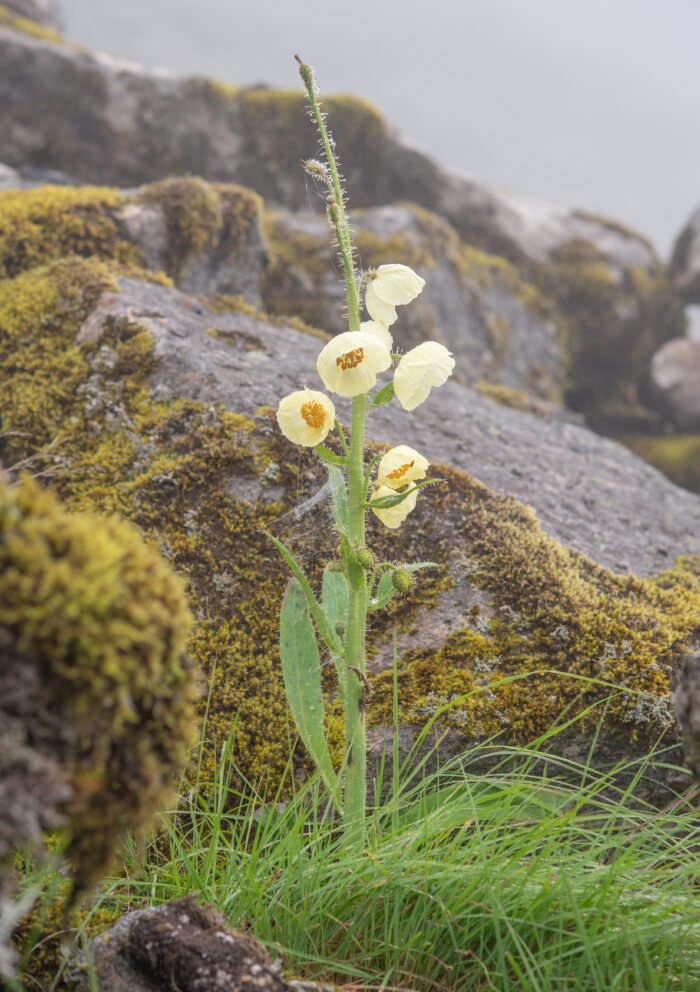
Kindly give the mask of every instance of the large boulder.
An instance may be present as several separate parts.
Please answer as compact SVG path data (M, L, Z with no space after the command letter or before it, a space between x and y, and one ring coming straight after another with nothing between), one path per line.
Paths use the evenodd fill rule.
M59 469L53 483L70 506L118 512L137 523L189 580L197 621L192 650L212 691L207 740L224 741L237 717L233 746L237 765L249 780L282 775L287 761L286 711L277 650L278 612L287 575L263 531L271 530L290 543L317 580L320 567L337 553L324 500L305 502L322 488L326 470L309 453L290 445L277 430L272 411L281 396L313 380L320 340L277 317L274 323L245 307L211 308L199 299L106 261L72 258L32 268L0 283L0 371L5 385L0 400L3 423L19 432L6 440L6 459L34 451L38 466ZM376 688L367 715L379 735L390 718L390 675L383 671L391 629L396 624L400 637L401 720L413 732L443 701L470 694L455 712L454 730L460 747L498 732L519 743L545 731L569 704L572 716L609 692L592 683L581 697L581 676L630 686L610 704L598 760L643 753L655 735L674 726L669 704L677 658L698 640L700 499L675 487L626 450L570 423L530 415L492 402L457 382L449 382L410 416L385 406L370 421L369 434L375 441L412 444L428 456L447 485L421 498L407 525L397 533L370 522L371 545L385 560L431 558L441 567L375 623L370 637ZM584 722L568 753L585 755L589 742ZM492 689L501 676L539 673ZM348 423L348 403L338 401L339 420ZM336 740L335 718L329 714L329 734Z
M670 263L670 271L675 284L686 301L691 304L700 304L700 206L688 220L675 242Z
M466 245L445 219L413 205L405 204L354 211L351 215L355 244L364 269L379 265L387 259L408 264L426 278L425 289L411 307L401 308L397 324L391 329L403 348L413 347L428 337L441 342L453 352L464 381L472 384L484 381L515 389L554 403L563 403L569 367L567 338L562 319L554 307L533 285L525 282L510 262ZM337 332L344 305L344 287L328 260L328 227L325 218L304 213L275 213L266 220L265 230L270 244L271 263L265 275L263 294L265 309L274 314L296 314L313 325Z
M4 0L1 8L0 15L8 24L16 29L33 32L39 37L52 38L59 34L64 29L64 19L61 5L55 0ZM43 34L33 29L33 25L47 29Z
M650 370L650 381L656 402L671 423L682 430L700 430L700 341L693 341L687 338L676 338L669 341L653 355Z

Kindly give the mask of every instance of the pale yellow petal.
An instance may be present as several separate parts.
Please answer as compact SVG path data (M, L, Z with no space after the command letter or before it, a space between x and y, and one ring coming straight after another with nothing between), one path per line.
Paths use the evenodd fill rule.
M424 479L430 462L414 449L406 445L401 445L390 449L381 459L378 465L378 471L377 478L380 485L398 490L409 484Z
M335 408L330 399L319 391L305 389L289 394L280 401L277 412L277 420L283 434L295 444L311 447L323 442L334 424L335 416Z
M382 300L377 294L374 288L374 283L370 282L367 287L365 298L365 304L368 312L373 320L381 323L388 327L397 321L397 315L395 307Z
M394 375L394 385L395 393L404 410L411 411L426 400L432 387L444 384L454 368L455 363L449 351L442 345L436 342L429 341L423 343L410 351L400 359Z
M322 350L317 361L317 370L326 388L342 396L353 397L368 391L376 384L376 374L387 369L392 364L389 350L377 334L360 331L342 333L333 338Z
M386 264L379 266L372 284L376 295L385 303L393 306L407 304L417 297L425 285L425 281L408 266L401 264Z
M398 528L405 519L410 511L415 508L418 492L417 490L412 492L401 502L397 505L383 508L377 507L372 507L373 512L383 524L389 528L394 529ZM385 486L380 485L373 491L372 498L379 498L396 494L393 490Z
M383 342L390 352L393 345L393 339L391 334L386 325L378 321L372 320L360 322L360 331L375 334Z

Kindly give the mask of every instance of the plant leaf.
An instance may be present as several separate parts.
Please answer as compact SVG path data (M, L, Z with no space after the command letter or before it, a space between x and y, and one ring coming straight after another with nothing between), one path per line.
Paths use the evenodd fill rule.
M315 632L302 587L296 579L290 579L285 592L280 617L280 656L286 694L291 713L300 736L318 768L324 782L337 804L339 793L339 782L333 768L324 733L324 707L321 689L321 672L319 655Z
M347 462L345 457L337 454L322 444L318 444L313 449L315 453L327 463L340 466L344 466Z
M369 500L366 506L384 508L396 506L402 502L412 493L425 486L443 482L443 479L428 479L417 483L413 486L404 492Z
M347 630L349 607L349 588L347 580L342 572L326 567L323 574L321 599L324 612L330 629L335 633L336 624L342 624ZM345 685L347 668L345 654L332 654L332 659L337 671L339 694L341 704L345 709Z
M394 383L392 379L379 390L372 399L369 404L369 408L376 408L390 402L394 396Z
M328 471L328 477L331 493L331 507L334 518L339 531L347 537L349 532L349 506L344 474L336 466L329 466Z
M376 610L382 608L388 604L395 594L396 590L394 589L391 577L393 569L384 572L379 579L374 596L370 600L368 604L368 610ZM439 564L434 562L417 562L409 564L401 564L396 566L408 572L412 572L420 569L432 567L439 567Z

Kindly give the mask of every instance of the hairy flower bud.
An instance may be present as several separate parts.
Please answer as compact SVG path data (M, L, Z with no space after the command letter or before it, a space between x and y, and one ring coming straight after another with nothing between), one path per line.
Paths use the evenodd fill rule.
M371 551L367 548L360 548L355 554L355 560L359 566L366 570L372 568L374 564L374 557Z
M402 569L397 569L392 572L392 585L397 592L404 593L408 592L412 588L413 582L410 573Z

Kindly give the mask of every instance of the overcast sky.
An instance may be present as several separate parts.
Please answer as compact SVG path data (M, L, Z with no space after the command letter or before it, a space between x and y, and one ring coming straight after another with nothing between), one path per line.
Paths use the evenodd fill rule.
M60 0L66 15L68 38L187 75L210 75L240 86L261 83L292 89L299 85L292 54L299 52L315 69L323 92L351 92L369 99L397 126L441 161L497 185L567 205L604 213L633 226L652 239L664 255L700 198L700 0L377 0L358 0L345 4L307 0Z

